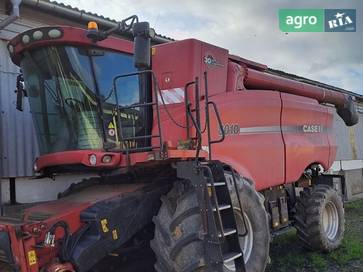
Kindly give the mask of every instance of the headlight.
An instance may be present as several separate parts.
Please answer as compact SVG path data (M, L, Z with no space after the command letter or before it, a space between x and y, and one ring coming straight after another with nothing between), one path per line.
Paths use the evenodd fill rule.
M93 154L89 156L89 161L92 166L95 166L97 163L97 156L94 154Z
M112 159L112 156L110 155L104 155L102 158L102 163L111 163Z

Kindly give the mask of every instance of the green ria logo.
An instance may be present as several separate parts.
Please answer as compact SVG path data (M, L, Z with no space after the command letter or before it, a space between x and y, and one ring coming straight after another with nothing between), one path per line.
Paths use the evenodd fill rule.
M281 31L286 32L356 32L356 10L352 9L284 9L280 9L279 12L279 26Z
M279 20L280 30L284 32L319 32L324 31L324 9L281 9L279 12Z

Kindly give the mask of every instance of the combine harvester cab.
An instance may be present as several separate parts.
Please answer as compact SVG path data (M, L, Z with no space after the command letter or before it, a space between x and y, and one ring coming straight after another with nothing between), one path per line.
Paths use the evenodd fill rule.
M334 105L347 125L353 125L358 121L353 102L349 96L320 86L315 86L274 75L266 66L231 55L224 49L193 39L170 42L158 40L147 22L138 22L137 16L131 16L109 31L99 31L96 23L91 22L86 30L63 26L32 29L17 36L7 46L14 63L21 67L24 78L18 77L17 108L22 111L22 100L26 94L29 100L41 153L34 166L40 178L72 172L97 173L100 177L81 181L59 195L59 199L25 209L22 218L0 217L0 270L25 272L88 271L101 260L122 247L127 249L133 240L150 239L139 236L141 231L152 232L150 244L156 256L155 271L264 271L268 260L270 236L295 224L300 238L310 248L328 251L338 247L344 231L343 209L341 199L334 187L340 178L322 174L320 165L329 168L334 159L336 148L331 130L332 110L327 104ZM321 195L328 200L315 208L324 214L324 220L304 209L313 197L319 202ZM134 37L134 42L108 37L116 31ZM312 218L323 221L324 229L316 230L307 223ZM160 43L151 48L151 42ZM291 211L296 208L295 217ZM300 197L295 196L302 190Z

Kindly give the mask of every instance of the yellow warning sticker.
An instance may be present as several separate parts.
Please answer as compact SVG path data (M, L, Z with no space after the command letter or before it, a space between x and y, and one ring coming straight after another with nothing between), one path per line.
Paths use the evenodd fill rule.
M117 240L118 238L118 234L117 229L114 229L112 232L112 236L114 240Z
M213 192L212 193L212 188L209 187L207 188L209 197L211 197Z
M36 252L33 250L32 250L28 252L28 258L29 266L31 266L37 264L37 259Z
M114 129L115 127L113 122L110 122L108 126L108 129Z
M105 233L109 232L108 223L107 219L102 219L101 222L102 231Z
M154 46L151 50L152 56L156 55L156 49Z

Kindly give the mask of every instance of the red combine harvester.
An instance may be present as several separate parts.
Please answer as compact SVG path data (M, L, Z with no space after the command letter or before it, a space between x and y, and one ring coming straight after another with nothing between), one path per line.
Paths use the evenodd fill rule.
M0 271L44 272L67 271L90 271L100 260L121 248L125 249L149 242L156 256L155 271L264 271L269 255L270 236L295 225L300 240L309 248L329 252L340 245L344 231L344 212L341 192L345 182L341 176L325 174L335 160L336 146L332 125L334 107L348 126L356 124L358 119L352 98L331 88L295 81L272 73L269 67L229 54L228 50L193 39L161 43L150 47L155 34L147 22L138 22L137 16L131 16L109 31L100 31L95 23L90 23L88 30L64 26L36 28L22 33L9 42L8 48L13 62L21 67L24 79L18 77L17 108L22 111L23 95L28 97L38 138L41 156L36 160L34 167L40 178L75 172L98 173L99 177L81 181L59 195L58 199L25 209L22 218L0 217ZM108 37L116 31L132 33L134 42ZM144 235L152 230L151 239Z

